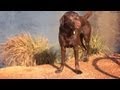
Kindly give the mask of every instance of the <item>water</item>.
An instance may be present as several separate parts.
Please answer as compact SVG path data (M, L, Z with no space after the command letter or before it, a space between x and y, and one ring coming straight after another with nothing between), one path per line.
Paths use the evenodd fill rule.
M33 36L36 35L42 35L48 38L50 43L58 43L58 35L59 25L59 21L60 17L67 11L0 11L0 43L5 41L7 37L14 36L16 34L18 34L24 31L27 32L31 33Z

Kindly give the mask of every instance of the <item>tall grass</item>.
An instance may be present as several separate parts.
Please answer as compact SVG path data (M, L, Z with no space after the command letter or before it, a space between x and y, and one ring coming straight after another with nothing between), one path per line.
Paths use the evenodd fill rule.
M102 36L98 33L94 33L91 35L90 48L90 54L102 54L100 53L106 54L111 52L112 51L105 42L105 41Z
M41 53L49 48L48 40L44 37L38 37L40 38L36 37L37 38L33 37L30 37L32 36L28 33L24 33L26 32L22 33L13 37L8 38L8 39L5 43L1 44L0 45L0 55L2 59L4 64L8 66L18 65L27 66L32 66L37 64L36 61L35 57L34 59L35 55L36 55Z

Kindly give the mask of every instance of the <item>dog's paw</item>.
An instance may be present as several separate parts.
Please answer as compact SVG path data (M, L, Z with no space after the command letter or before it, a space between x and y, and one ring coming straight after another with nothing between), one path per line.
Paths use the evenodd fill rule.
M83 62L87 62L88 61L88 57L87 56L83 56L82 59Z
M83 58L83 62L88 62L88 58Z
M75 70L76 75L77 74L81 74L83 72L79 70Z
M61 73L63 71L59 69L54 72L56 73Z

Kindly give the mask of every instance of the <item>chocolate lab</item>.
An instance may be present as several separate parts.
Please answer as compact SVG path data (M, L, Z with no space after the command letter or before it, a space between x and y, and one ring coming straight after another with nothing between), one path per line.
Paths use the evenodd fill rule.
M60 20L59 35L59 42L61 49L61 64L60 68L55 72L58 73L62 72L65 64L65 60L66 48L73 48L74 52L75 60L75 71L78 75L79 74L82 72L79 69L78 54L78 49L80 45L83 49L84 47L85 54L83 54L87 56L88 52L89 39L90 35L89 32L92 30L86 28L90 27L89 26L89 22L86 20L89 16L89 14L87 14L83 16L79 16L79 14L75 12L71 11L67 12L62 16ZM86 43L84 46L83 39L84 39ZM87 31L85 30L87 29Z

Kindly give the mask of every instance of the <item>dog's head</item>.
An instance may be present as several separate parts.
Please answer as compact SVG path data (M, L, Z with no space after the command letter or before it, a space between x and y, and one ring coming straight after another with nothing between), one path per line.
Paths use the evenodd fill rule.
M75 13L77 12L69 11L71 12L66 12L62 17L60 20L60 25L62 25L62 26L73 30L78 29L80 29L81 25L79 14Z

